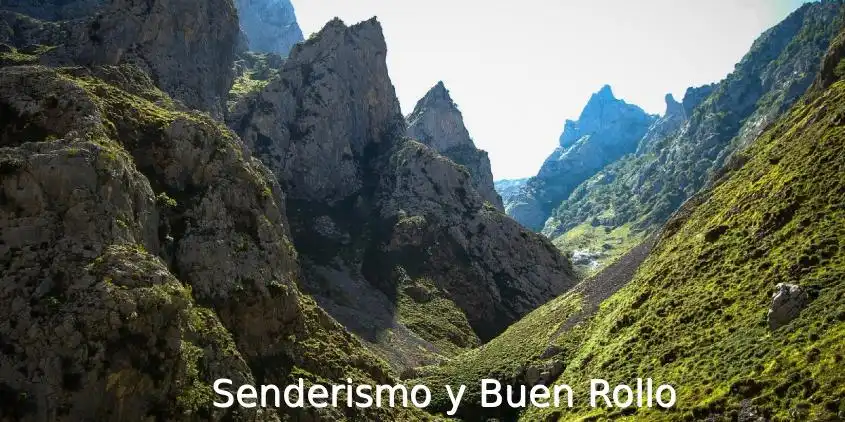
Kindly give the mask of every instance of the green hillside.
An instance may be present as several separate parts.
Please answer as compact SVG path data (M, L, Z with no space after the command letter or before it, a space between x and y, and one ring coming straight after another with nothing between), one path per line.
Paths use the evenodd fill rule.
M631 282L603 302L593 315L567 327L564 323L579 307L578 292L563 296L532 313L484 347L445 366L424 371L422 381L473 380L484 374L520 384L524 380L506 375L545 359L565 367L557 381L576 388L575 409L530 410L520 415L523 420L595 420L628 416L633 420L736 420L740 416L758 415L771 420L842 420L845 416L845 374L842 370L845 353L845 179L845 82L837 82L802 101L731 162L728 170L712 189L693 198L668 223L650 256L644 261ZM594 409L587 406L589 379L598 375L612 383L631 383L639 376L674 385L678 392L677 405L670 410ZM769 328L766 317L777 283L796 283L811 299L795 320L773 331Z

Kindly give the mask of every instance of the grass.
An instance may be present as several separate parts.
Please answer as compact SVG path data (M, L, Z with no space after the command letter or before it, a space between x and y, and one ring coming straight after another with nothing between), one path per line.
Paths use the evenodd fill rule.
M577 293L563 295L542 306L511 326L503 333L484 345L460 355L442 365L419 368L419 377L411 382L424 384L432 388L433 398L431 409L436 412L446 412L449 403L443 385L467 385L464 412L479 412L484 411L477 406L480 401L479 381L484 378L494 378L508 384L515 383L523 377L525 369L532 364L541 364L551 358L542 358L568 318L581 309L581 298Z
M437 346L441 354L448 357L455 356L461 352L479 345L480 341L470 326L465 314L446 294L438 289L431 280L422 278L405 285L399 286L399 297L397 310L399 321L422 338Z
M593 275L623 255L642 241L645 237L645 232L632 229L633 223L627 223L617 227L599 225L595 226L588 222L584 222L566 232L552 241L560 249L567 252L578 251L584 251L595 255L596 265L576 265L576 269L584 276Z

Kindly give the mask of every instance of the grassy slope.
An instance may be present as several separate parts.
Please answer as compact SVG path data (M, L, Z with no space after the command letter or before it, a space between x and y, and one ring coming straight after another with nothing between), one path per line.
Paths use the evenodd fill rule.
M588 251L596 255L595 259L596 265L576 265L576 269L582 274L586 276L594 275L609 264L613 262L644 240L645 232L632 229L632 223L627 223L618 227L613 228L601 225L595 226L585 221L552 241L559 249L573 251Z
M439 412L448 409L448 400L443 385L467 385L467 390L462 410L472 414L481 410L471 404L480 402L480 394L477 388L481 379L490 378L505 380L519 379L528 364L541 364L543 359L539 358L549 346L550 339L554 337L570 316L576 314L583 306L582 296L576 291L572 291L557 298L539 308L508 328L505 332L479 348L460 355L443 365L420 368L419 378L410 383L419 383L432 387L433 399L431 409ZM494 412L491 416L499 415Z
M654 420L691 420L714 414L733 419L739 411L743 400L749 399L758 412L775 420L834 420L845 415L845 374L842 370L845 351L845 215L845 180L845 127L845 82L839 82L808 104L800 104L742 154L750 160L709 193L672 235L667 235L630 284L605 302L596 317L561 337L560 347L572 353L560 380L574 386L586 386L590 377L600 375L612 382L628 382L642 375L678 386L678 406L670 411L644 411L636 415ZM791 324L771 333L764 318L776 283L793 282L809 290L814 299ZM563 420L608 412L583 407L560 415ZM523 416L531 421L541 416L531 412Z
M632 281L604 303L593 317L572 327L553 341L567 366L559 379L576 389L576 408L563 412L530 410L521 416L526 420L586 420L629 415L632 419L665 420L696 420L711 415L734 420L744 401L772 420L836 420L845 416L845 374L842 370L845 353L845 189L845 127L845 82L839 82L808 104L800 104L744 152L749 161L704 196L684 221L675 221ZM524 366L548 346L549 334L578 308L578 298L566 294L534 312L488 344L444 366L423 371L423 381L432 384L477 383L481 375L512 372ZM630 382L639 376L673 384L678 390L678 404L670 411L646 410L636 414L587 408L589 378L600 376L612 383ZM766 313L777 282L799 283L815 298L792 323L772 333L766 325ZM706 235L724 230L722 236Z

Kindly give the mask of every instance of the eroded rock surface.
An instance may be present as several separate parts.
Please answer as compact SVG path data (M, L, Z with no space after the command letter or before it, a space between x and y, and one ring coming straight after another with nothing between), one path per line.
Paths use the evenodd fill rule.
M417 140L430 147L459 164L465 166L472 176L475 189L488 201L500 210L504 209L501 198L494 188L492 171L488 155L485 151L477 149L464 124L462 115L442 81L431 88L427 93L416 105L414 110L407 118L408 123L407 136Z
M168 1L118 0L109 2L90 0L49 1L42 4L27 2L14 2L0 5L0 41L22 50L38 44L42 48L38 62L51 65L107 65L132 64L146 71L165 92L188 107L206 111L219 118L223 116L225 100L233 79L234 46L238 36L238 15L231 0L215 0L200 2L185 0Z
M233 132L204 115L181 112L137 67L80 68L9 67L0 69L0 170L0 265L3 269L0 311L11 316L0 324L5 353L0 361L4 392L17 399L2 410L20 420L144 419L277 420L276 412L212 408L211 382L225 375L236 383L288 383L302 371L341 381L345 377L382 382L391 380L386 368L354 338L297 289L301 271L289 235L283 193L269 171L248 153ZM334 411L285 409L281 412L296 417L343 419ZM390 411L381 409L357 415L369 420L382 420Z
M402 138L406 130L385 65L386 49L378 21L372 20L348 27L336 19L311 39L294 47L276 79L235 106L229 123L273 171L288 194L288 211L295 243L305 266L304 286L332 315L367 341L399 368L434 362L501 332L509 323L572 285L574 279L568 261L546 241L528 232L497 210L479 190L470 170L421 143ZM443 141L453 148L474 147L467 135L458 142L446 135ZM450 120L454 125L443 136L463 127L458 120Z

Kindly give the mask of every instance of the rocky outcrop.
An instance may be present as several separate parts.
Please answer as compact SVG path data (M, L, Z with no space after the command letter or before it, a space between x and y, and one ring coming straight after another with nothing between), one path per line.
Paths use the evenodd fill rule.
M529 180L514 202L508 204L508 213L527 227L539 231L554 208L569 196L576 187L606 166L625 155L635 151L639 142L655 119L636 106L615 98L610 87L606 85L592 95L577 121L567 120L560 141L559 147L547 158L537 175Z
M186 0L169 1L121 0L108 2L91 0L33 2L14 2L0 4L0 42L22 49L37 45L41 46L40 62L49 65L107 65L132 64L148 73L165 92L188 107L206 111L217 117L223 117L226 97L233 80L232 66L238 34L238 17L231 0L214 0L200 3ZM33 14L25 16L16 12Z
M809 298L805 290L799 286L788 283L778 283L775 292L772 297L772 302L770 308L767 313L767 321L770 329L774 330L788 323L797 317L808 302Z
M355 196L364 186L364 156L368 149L402 134L403 122L395 92L388 75L385 61L386 47L379 22L372 20L348 27L336 18L327 24L316 36L304 43L296 45L280 71L280 77L270 83L261 91L245 99L233 112L229 121L253 152L275 172L290 197L299 200L332 204Z
M424 97L417 103L414 110L406 119L408 123L407 136L417 140L434 149L458 164L465 166L472 176L475 188L484 198L500 210L504 210L501 198L494 188L492 171L488 155L485 151L477 149L464 124L462 114L450 96L442 81L440 81L426 93Z
M387 369L354 338L299 291L300 267L290 237L283 193L271 173L247 151L234 134L205 115L178 111L144 72L132 66L54 69L28 66L0 68L0 265L3 269L0 311L9 317L0 324L3 415L18 420L145 419L190 420L278 420L275 410L219 409L212 407L211 383L223 376L237 383L289 383L297 373L319 374L320 379L390 381ZM333 410L282 409L285 417L339 420L345 417ZM384 409L361 412L356 418L375 420L405 417Z
M467 173L418 143L407 141L397 145L391 153L377 192L380 202L380 218L393 224L386 241L387 263L401 266L411 277L432 279L438 288L451 293L452 300L464 311L470 324L482 340L490 339L520 317L575 284L570 265L548 241L526 230L496 209L485 204L483 197L473 189L471 179ZM392 268L383 265L377 279L383 279Z
M468 169L421 143L403 138L405 127L385 63L386 49L379 22L372 20L348 27L336 19L311 39L294 47L277 77L258 93L247 96L235 107L229 124L239 132L251 150L271 168L288 194L288 210L294 241L306 270L302 285L338 320L361 337L399 369L434 362L501 332L510 322L569 287L574 280L569 263L550 243L527 231L488 204ZM473 145L467 135L459 141L447 136L441 138L448 151Z
M303 35L296 19L294 8L289 0L236 0L236 5L239 11L240 23L248 49L255 52L264 53L275 53L286 56L294 44L303 41Z

